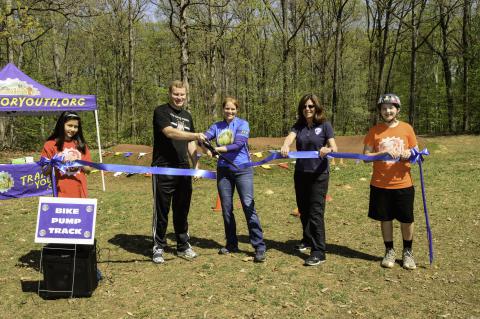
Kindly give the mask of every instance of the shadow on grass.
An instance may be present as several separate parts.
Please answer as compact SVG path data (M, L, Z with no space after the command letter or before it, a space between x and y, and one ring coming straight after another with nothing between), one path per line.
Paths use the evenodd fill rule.
M108 242L121 248L127 251L135 254L142 255L147 257L151 257L152 251L152 241L151 237L143 235L121 234L116 234L113 238L109 239Z
M16 264L16 267L24 267L33 269L37 271L40 271L40 259L41 251L39 250L31 250L31 251L24 255L19 258L18 261L19 263Z
M116 245L129 252L136 254L145 256L150 258L152 254L152 248L153 244L151 236L140 235L124 234L117 234L112 238L107 241L110 243ZM195 247L207 249L213 249L217 250L223 246L214 240L190 236L190 243ZM175 233L170 233L166 235L170 245L165 248L166 253L174 253L176 250L175 237Z
M363 252L352 249L348 247L334 244L327 244L326 254L332 254L337 255L348 258L357 259L361 259L369 261L380 261L382 258L378 256L374 256ZM295 240L289 240L285 242L280 242L268 239L264 239L268 250L274 249L283 253L304 258L308 257L310 255L307 253L299 252L294 249L296 244L299 242ZM250 243L248 235L239 235L238 240L244 243Z
M273 249L289 255L296 256L303 258L309 257L307 256L309 255L302 252L297 251L294 249L296 244L298 244L298 241L294 240L289 240L285 242L276 241L268 239L264 239L265 244L267 247L267 252L268 254L268 250L272 250ZM246 243L250 243L249 237L246 235L238 235L238 238L239 242ZM252 255L254 254L252 250Z
M378 256L371 255L363 252L352 249L348 247L334 244L327 244L327 254L333 254L348 258L357 259L361 259L369 261L378 261L382 260L382 258Z
M22 292L23 292L37 293L38 291L39 280L35 281L21 280L21 288Z

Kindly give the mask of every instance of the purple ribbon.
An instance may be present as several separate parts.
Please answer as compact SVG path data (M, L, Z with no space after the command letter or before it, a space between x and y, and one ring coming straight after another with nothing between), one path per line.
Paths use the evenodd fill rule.
M352 159L370 161L379 161L377 160L388 161L395 160L388 154L372 156L368 155L353 153L346 153L335 152L327 154L327 157L332 158ZM257 162L252 162L240 165L239 166L240 168L253 167L262 165L273 160L286 158L279 152L277 151L270 151L272 155L270 155L264 159ZM288 153L288 158L299 159L312 159L319 158L319 151L294 151Z
M415 149L411 149L411 154L410 161L412 164L417 163L419 167L420 179L422 195L424 213L425 217L427 236L429 244L429 256L430 264L434 263L433 262L434 256L432 236L427 206L425 187L423 171L422 163L424 160L423 156L426 156L430 154L426 148L421 151Z
M145 174L146 173L161 175L182 176L193 176L205 178L210 179L216 179L216 172L206 170L192 169L187 169L164 167L158 167L136 166L130 165L108 164L95 163L81 160L76 160L73 164L73 166L89 166L100 170L116 172L135 173Z
M42 157L38 163L43 166L48 165L58 169L62 172L65 172L67 168L87 166L106 171L130 173L137 173L144 174L146 173L162 175L185 176L193 176L211 179L216 179L216 172L206 170L173 168L167 167L155 167L139 166L127 165L111 164L95 163L87 161L79 160L63 163L63 157L56 154L52 159L49 159ZM55 184L53 181L52 179L52 183Z
M56 182L55 169L57 169L63 173L65 173L68 166L63 162L64 156L62 155L56 154L50 159L43 157L42 156L38 162L38 164L43 167L50 166L51 168L51 174L53 197L58 197L57 187Z
M428 156L430 153L426 148L421 151L414 148L410 150L411 154L409 160L412 164L416 163L419 165L420 173L420 179L422 194L424 213L425 217L428 241L429 241L429 256L430 264L432 264L434 256L433 249L432 235L429 220L425 191L425 185L423 173L422 163L424 160L424 156ZM328 154L326 157L333 158L351 159L369 161L385 161L400 160L398 159L394 159L388 154L379 155L373 156L354 153L344 153L334 152ZM271 151L272 154L260 161L240 165L240 168L252 167L259 166L276 159L284 159L280 152L275 151ZM315 151L297 151L297 152L288 152L288 158L303 159L313 159L319 157L319 152Z

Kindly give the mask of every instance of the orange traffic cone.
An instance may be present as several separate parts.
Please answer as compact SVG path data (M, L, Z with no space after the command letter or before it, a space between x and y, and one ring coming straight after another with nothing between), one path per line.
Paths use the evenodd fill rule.
M296 217L300 217L300 213L298 208L295 208L291 213L291 215Z
M213 206L212 209L214 212L218 212L222 211L220 196L217 194L216 204L214 208Z
M288 163L279 163L278 166L282 168L286 169L290 168L288 166Z

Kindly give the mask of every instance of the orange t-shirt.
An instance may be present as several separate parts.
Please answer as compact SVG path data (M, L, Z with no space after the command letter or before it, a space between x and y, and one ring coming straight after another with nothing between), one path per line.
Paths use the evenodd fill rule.
M57 189L58 197L82 198L86 198L88 197L86 176L81 167L71 170L63 174L58 170L56 170ZM55 140L49 140L44 145L41 156L51 159L56 153L65 154L67 160L71 161L79 159L87 161L91 161L90 151L86 145L86 150L84 155L76 148L76 143L72 141L65 141L64 143L62 152L58 152L57 148L55 145Z
M374 152L380 152L394 150L401 152L407 149L417 146L417 140L413 128L408 124L404 122L400 122L396 127L388 127L385 123L378 124L370 129L364 140L364 144L372 148ZM398 189L411 187L413 184L410 172L410 165L409 161L373 161L373 173L371 181L371 185L381 188L390 189Z

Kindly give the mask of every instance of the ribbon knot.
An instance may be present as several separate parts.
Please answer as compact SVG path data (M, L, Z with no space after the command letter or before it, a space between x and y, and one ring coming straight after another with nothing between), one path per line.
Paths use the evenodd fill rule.
M423 162L424 160L424 156L426 156L430 155L430 154L427 148L422 149L424 150L419 151L418 149L413 148L409 151L411 151L411 155L409 159L411 163L418 163L419 161Z
M72 166L70 163L65 163L63 162L64 158L64 155L56 154L50 159L43 157L41 157L39 162L38 163L39 165L43 167L47 166L54 167L64 174L68 168Z

